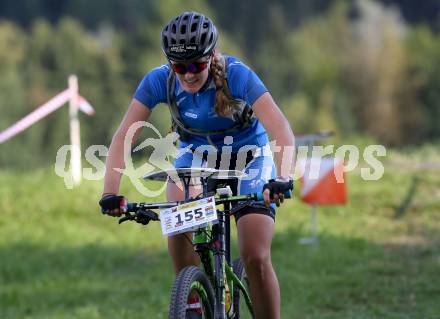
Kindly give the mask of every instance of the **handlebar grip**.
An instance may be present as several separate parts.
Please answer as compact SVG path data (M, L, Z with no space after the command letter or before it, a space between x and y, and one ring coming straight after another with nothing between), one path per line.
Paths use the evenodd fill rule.
M292 198L292 192L293 191L289 190L284 193L284 197L285 199L289 199ZM263 201L264 200L263 193L261 192L257 192L259 193L256 193L257 200L259 201Z

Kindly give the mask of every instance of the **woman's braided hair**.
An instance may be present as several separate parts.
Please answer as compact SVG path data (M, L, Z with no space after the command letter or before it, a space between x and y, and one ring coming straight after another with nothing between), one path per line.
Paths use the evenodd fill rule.
M210 71L213 77L216 88L215 107L215 111L218 115L227 117L233 114L234 110L238 108L238 104L237 100L232 97L229 91L226 83L225 66L225 59L220 52L214 51L214 54L212 58L211 63Z

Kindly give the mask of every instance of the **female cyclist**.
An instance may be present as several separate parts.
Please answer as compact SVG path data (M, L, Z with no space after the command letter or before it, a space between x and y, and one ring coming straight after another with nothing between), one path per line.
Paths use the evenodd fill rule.
M239 182L235 191L242 194L264 191L265 203L244 206L235 212L238 234L239 248L250 283L250 291L256 318L280 318L280 295L278 282L272 266L270 250L274 230L275 210L273 206L283 200L282 194L292 187L292 154L294 150L294 137L288 122L257 75L237 58L230 56L222 56L216 48L218 31L210 19L197 12L185 12L170 21L164 28L161 35L162 49L169 63L155 68L146 74L136 91L126 114L113 138L107 159L104 190L100 205L105 212L113 216L120 216L119 202L122 197L118 195L121 174L115 168L125 168L123 153L124 139L130 126L137 121L147 121L156 104L167 103L170 108L174 128L180 136L179 147L183 152L175 159L175 168L205 165L216 168L243 169L250 177ZM168 238L168 247L176 273L187 266L200 264L198 256L183 234ZM170 180L167 186L167 197L169 201L183 200L183 193L180 187ZM274 152L275 162L270 151L268 134L275 142L280 151Z

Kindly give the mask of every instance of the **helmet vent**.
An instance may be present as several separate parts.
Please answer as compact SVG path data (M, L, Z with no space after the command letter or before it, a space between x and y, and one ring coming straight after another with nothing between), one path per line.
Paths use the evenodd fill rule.
M191 37L190 42L191 44L195 44L196 42L196 37Z
M201 37L200 43L203 44L205 42L206 38L206 33L203 33Z
M172 33L176 34L174 33L176 33L176 26L177 25L173 24L172 29Z
M186 40L185 42L185 39L180 39L179 44L185 44Z
M191 32L195 32L197 28L197 23L193 23L191 26Z
M205 29L209 27L209 23L208 22L204 22L206 23L203 23L203 28L205 28Z
M180 29L180 33L183 34L186 32L186 25L182 25Z
M213 39L213 34L211 34L209 41L209 43L212 43Z

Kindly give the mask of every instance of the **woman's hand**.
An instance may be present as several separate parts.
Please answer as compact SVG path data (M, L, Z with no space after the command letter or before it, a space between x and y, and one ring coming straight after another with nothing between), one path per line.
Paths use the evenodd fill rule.
M126 208L127 204L127 199L123 196L112 194L105 194L101 199L99 202L100 207L101 205L101 210L103 214L106 214L115 217L120 217Z
M275 179L272 179L267 183L263 186L263 196L266 206L269 207L270 203L274 201L278 208L284 200L284 194L290 190L291 192L293 189L293 180L289 178L279 178Z

